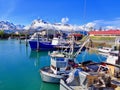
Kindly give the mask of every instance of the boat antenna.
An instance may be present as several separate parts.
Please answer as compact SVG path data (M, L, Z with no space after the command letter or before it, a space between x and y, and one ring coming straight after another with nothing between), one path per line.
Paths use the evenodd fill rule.
M74 37L73 28L71 32L72 33L71 44L71 56L73 54L74 50Z

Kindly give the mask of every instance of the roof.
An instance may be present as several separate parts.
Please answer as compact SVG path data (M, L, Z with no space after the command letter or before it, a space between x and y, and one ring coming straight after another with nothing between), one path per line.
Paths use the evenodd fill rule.
M90 31L89 34L99 35L103 34L104 35L120 35L120 30L109 30L105 31Z

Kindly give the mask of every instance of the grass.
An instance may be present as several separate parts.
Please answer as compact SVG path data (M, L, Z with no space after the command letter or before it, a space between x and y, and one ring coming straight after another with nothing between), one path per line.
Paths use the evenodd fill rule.
M92 41L92 46L96 48L101 47L112 47L115 43L114 44L115 40L116 37L104 36L90 36L90 38ZM86 40L86 36L81 39L83 40L80 40L81 43L85 41ZM87 44L86 46L90 47L91 45L91 43Z
M91 36L89 37L93 40L98 40L111 41L115 41L115 39L116 37L103 36Z

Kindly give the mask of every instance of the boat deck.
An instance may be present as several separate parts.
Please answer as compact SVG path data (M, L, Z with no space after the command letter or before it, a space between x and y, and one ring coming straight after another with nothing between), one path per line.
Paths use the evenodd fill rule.
M42 70L49 73L53 74L53 71L49 68L51 67L45 67L40 70Z
M102 86L103 85L99 86L99 85L96 86L96 85L91 84L93 81L92 79L95 79L95 77L91 76L88 75L88 77L87 78L89 79L89 82L84 85L81 85L79 80L81 79L79 77L75 77L74 80L70 83L65 82L68 81L66 79L63 79L64 82L63 84L64 86L64 83L66 84L66 86L70 88L70 90L86 90L86 88L87 86L90 86L91 89L91 86L95 87L95 88L105 88L105 90L120 90L120 78L115 78L115 77L112 77L112 80L111 80L111 87L105 87L105 86ZM106 89L106 88L110 88L110 89ZM103 89L104 90L104 89Z
M70 88L70 90L86 90L86 88L81 85L80 85L80 82L78 81L78 78L74 79L74 81L70 83L69 84L65 83ZM112 80L112 86L110 87L109 88L112 88L108 90L120 90L120 81L117 80ZM99 86L97 88L106 88L106 87L99 87ZM64 79L63 81L65 81ZM114 87L115 89L113 89ZM105 90L107 90L107 89L105 89ZM117 87L116 86L117 85ZM107 87L108 88L108 87ZM104 89L103 89L104 90Z

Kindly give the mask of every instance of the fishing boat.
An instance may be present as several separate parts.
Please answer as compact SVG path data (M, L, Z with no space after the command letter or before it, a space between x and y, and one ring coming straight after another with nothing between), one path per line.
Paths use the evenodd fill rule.
M91 61L82 62L79 66L69 73L69 75L65 77L60 80L60 90L118 90L120 89L115 89L120 87L120 80L117 78L120 78L119 76L120 76L120 56L116 59L118 59L117 62L119 62L119 63L112 63L115 62L117 61L112 61L113 58L111 58L111 62L109 61L96 63ZM118 52L113 52L110 54L114 54L113 53L118 55Z
M119 47L119 52L118 50L114 51L111 52L108 56L106 60L106 63L110 64L109 67L111 68L111 72L113 75L114 76L117 78L120 78L120 67L119 69L120 61L120 45ZM116 66L117 67L114 66L115 64Z
M120 82L119 80L114 78L111 74L111 68L109 66L111 65L106 63L101 62L103 63L97 63L88 61L86 62L85 62L79 65L79 68L74 69L73 71L69 73L69 75L65 77L60 80L60 90L114 90L120 86Z
M71 68L72 63L74 64L74 62L72 62L74 60L70 60L70 58L66 57L67 56L62 53L55 51L53 51L50 55L51 59L51 63L50 67L44 67L41 69L40 70L41 77L44 82L57 83L59 83L61 78L63 78L63 75L67 74L71 71L72 67ZM70 61L71 62L71 66L70 63Z
M73 68L77 67L77 65L79 65L74 62L76 58L73 53L74 51L74 47L73 49L74 45L73 47L73 41L71 44L71 48L69 52L67 52L61 51L63 52L57 51L53 51L53 52L48 55L50 55L51 63L49 67L42 67L44 68L40 69L40 73L41 77L44 82L55 83L59 83L61 78L62 78L66 75L69 74L70 71L74 69ZM77 56L81 51L84 46L87 42L88 40L84 42L79 50L79 53L76 53Z
M48 51L59 50L57 49L61 50L61 49L65 50L65 49L69 50L71 48L69 46L70 42L64 39L62 36L58 37L53 37L53 39L50 39L43 37L38 33L34 33L30 39L29 42L31 49L33 50ZM74 44L74 50L78 50L81 46L82 45L79 45L74 42L75 46ZM83 51L85 48L84 46Z

